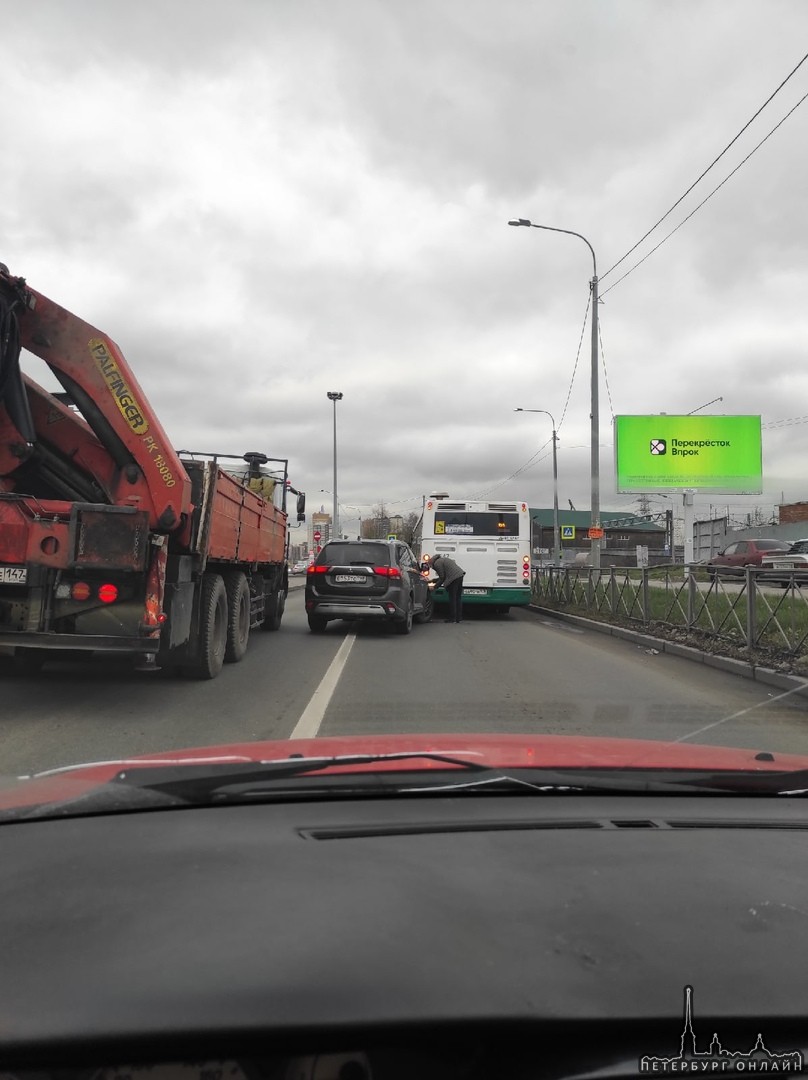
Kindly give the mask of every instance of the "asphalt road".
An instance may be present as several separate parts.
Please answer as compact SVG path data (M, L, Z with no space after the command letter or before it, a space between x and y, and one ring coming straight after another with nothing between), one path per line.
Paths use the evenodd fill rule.
M33 679L16 674L10 661L1 659L2 699L0 723L0 773L12 777L69 764L228 742L296 736L412 732L496 732L578 734L688 741L808 754L808 699L672 656L654 652L530 612L513 610L509 617L470 617L461 625L446 625L439 619L402 637L381 626L351 627L333 623L323 635L308 632L300 588L291 591L282 629L277 633L254 632L244 662L227 666L217 680L201 682L134 673L126 661L95 659L83 664L55 664Z

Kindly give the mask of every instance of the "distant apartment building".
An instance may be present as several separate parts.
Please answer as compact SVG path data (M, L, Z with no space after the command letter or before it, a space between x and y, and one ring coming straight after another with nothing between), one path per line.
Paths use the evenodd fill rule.
M308 547L310 552L317 553L320 548L331 538L332 524L332 515L323 511L312 513L310 519L308 527Z

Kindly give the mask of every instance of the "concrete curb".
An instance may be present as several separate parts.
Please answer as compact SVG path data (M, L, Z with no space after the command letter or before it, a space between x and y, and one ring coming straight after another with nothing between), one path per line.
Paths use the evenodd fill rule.
M808 699L808 680L782 673L744 661L705 652L694 647L687 646L641 632L532 604L527 608L534 613L631 642L642 648L649 648L711 667L787 691L791 690Z

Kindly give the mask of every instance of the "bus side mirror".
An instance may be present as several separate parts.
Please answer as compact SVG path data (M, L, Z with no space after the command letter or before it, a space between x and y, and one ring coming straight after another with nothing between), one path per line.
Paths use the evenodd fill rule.
M298 522L305 522L305 506L306 502L305 493L299 493L297 500L297 518Z

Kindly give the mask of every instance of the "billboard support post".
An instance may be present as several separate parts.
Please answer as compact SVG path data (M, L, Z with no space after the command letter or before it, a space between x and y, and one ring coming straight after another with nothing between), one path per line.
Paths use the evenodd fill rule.
M693 561L693 537L695 517L694 502L694 493L690 491L683 492L684 516L684 575L687 576L690 571L691 565Z

